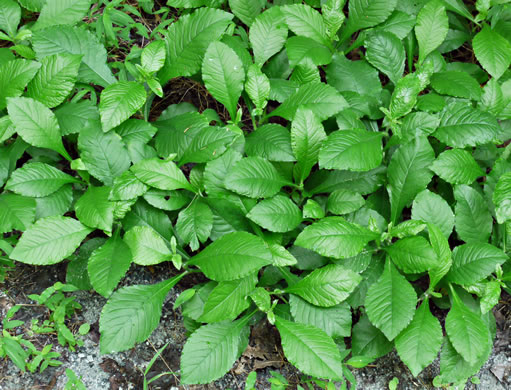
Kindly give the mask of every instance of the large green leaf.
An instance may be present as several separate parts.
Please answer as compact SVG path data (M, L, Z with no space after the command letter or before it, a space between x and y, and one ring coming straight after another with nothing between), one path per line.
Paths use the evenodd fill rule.
M340 265L332 264L315 270L297 283L286 288L286 292L298 295L302 298L316 306L329 307L336 305L345 300L353 291L360 282L362 277L356 273Z
M58 25L73 25L82 20L91 5L91 0L46 0L41 10L37 21L33 27L33 30L38 30Z
M429 301L427 298L416 311L414 316L408 327L398 335L395 341L396 349L400 357L410 370L415 377L438 356L443 340L442 328L437 318L432 315L429 308Z
M475 364L478 360L486 351L488 340L488 328L479 315L473 312L457 295L452 288L451 290L452 306L445 320L445 329L450 341L458 353L470 364Z
M487 242L492 230L493 220L488 208L488 206L482 195L473 188L466 185L460 185L454 188L454 195L457 202L455 208L455 229L461 239L466 242Z
M9 36L13 38L16 34L21 17L21 9L19 5L15 1L11 0L0 0L0 29L4 30Z
M135 199L147 192L148 186L142 182L135 176L131 170L127 170L117 177L114 180L109 198L111 200L128 200Z
M502 264L508 260L508 256L500 249L492 245L485 243L474 242L458 246L454 249L452 257L452 265L449 272L446 276L446 280L455 283L465 285L472 285L480 281L488 276L495 271L497 266Z
M8 61L0 66L0 110L3 110L6 106L8 97L17 97L21 95L29 82L33 79L41 65L40 63L34 61L30 61L19 59Z
M49 265L57 263L61 261L72 254L82 241L92 230L82 224L78 221L69 217L54 216L41 219L27 229L10 255L12 259L28 264L39 265Z
M484 172L469 152L461 149L451 149L443 152L436 159L431 168L436 174L444 180L452 184L464 184L471 185L479 176L484 176Z
M70 211L73 200L73 189L71 185L65 185L55 192L47 196L35 198L36 204L36 220L42 218L50 216L59 216L64 214L69 211Z
M332 61L326 69L326 75L329 85L333 86L341 92L346 91L356 92L361 95L376 95L380 94L382 87L378 75L378 71L371 66L365 61L361 60L353 61L341 55L335 55Z
M341 215L350 213L356 211L361 208L365 204L365 200L359 193L344 189L340 189L332 192L329 196L327 202L327 210L332 213L337 215Z
M283 13L281 11L280 7L272 7L256 17L250 29L249 38L253 50L254 60L257 65L261 66L271 57L282 49L288 35L288 30Z
M202 326L192 334L185 344L183 350L181 357L181 375L180 379L183 384L205 384L220 378L228 372L242 353L248 343L248 339L249 333L244 320L238 320L240 321L215 323Z
M218 281L228 281L242 278L255 272L264 266L272 263L272 255L262 239L246 232L234 232L223 236L215 241L191 259L188 263L190 265L197 265L208 278Z
M484 69L493 77L497 79L501 77L504 72L508 69L511 63L511 43L497 32L487 25L485 25L479 33L474 36L473 43L474 53L477 59Z
M406 328L414 316L417 300L417 296L415 291L411 284L399 272L394 266L390 260L387 259L383 273L376 283L372 284L369 288L366 296L365 303L367 314L372 324L379 328L389 340L393 340L397 336Z
M20 168L14 171L11 177L6 184L5 190L9 190L21 195L32 197L44 197L53 193L59 189L64 185L68 183L76 183L80 181L52 166L41 162L26 163Z
M42 65L35 77L29 84L27 90L27 96L39 101L50 108L55 107L62 103L72 90L76 80L81 62L82 56L73 54L63 53L45 57L41 61Z
M258 280L255 273L244 278L236 280L220 282L209 294L204 307L203 313L198 321L208 323L234 319L243 311L249 307L249 302L247 297L255 287Z
M441 117L441 122L438 128L433 135L442 142L451 147L463 148L467 146L475 146L485 144L490 142L497 138L500 130L498 123L494 116L489 113L481 111L463 103L459 102L448 105L444 110Z
M213 96L217 100L223 104L227 109L232 120L236 119L237 105L242 91L245 78L245 74L242 63L235 51L225 44L221 42L212 42L205 53L202 68L202 76L208 90Z
M355 171L368 171L379 166L383 158L381 141L383 137L383 133L377 132L372 132L356 129L351 130L341 130L332 132L322 146L319 155L319 164L321 168L328 169L343 169Z
M59 125L55 116L51 110L41 103L30 98L22 97L17 98L9 98L7 104L9 116L15 127L17 132L23 140L31 145L54 150L67 159L72 160L64 147Z
M348 107L348 103L336 89L327 84L314 82L310 82L300 86L297 90L286 99L280 106L270 113L270 116L280 116L288 120L293 120L298 108L302 106L313 111L320 120L324 120L338 113Z
M258 156L266 159L270 161L295 161L295 157L293 153L290 134L289 130L282 126L277 124L265 124L249 134L246 138L245 151L248 156Z
M431 246L424 237L417 236L400 239L385 249L390 257L393 263L405 273L419 273L427 271L433 268L438 264L438 260L436 254Z
M245 90L253 103L254 103L256 112L259 116L263 113L263 109L266 107L270 92L271 87L270 82L267 76L261 70L257 65L253 64L248 68L247 75L247 79L245 85Z
M417 16L417 23L415 27L415 33L419 46L419 64L423 62L426 57L437 48L440 46L447 36L449 28L449 22L445 8L441 0L431 0L421 10Z
M136 82L132 81L120 81L110 85L101 92L99 109L104 133L117 126L127 119L143 106L145 102L146 96L146 92L143 86Z
M34 199L10 193L2 193L0 196L0 233L8 233L15 229L18 230L23 231L27 230L34 220L36 209L36 203Z
M292 322L277 316L275 324L280 334L282 345L286 358L303 373L316 377L337 380L342 379L342 361L337 347L333 340L322 330L314 326Z
M167 54L164 68L160 71L159 76L162 84L173 78L180 76L190 76L199 71L205 53L210 43L219 39L224 33L233 16L232 14L216 9L205 7L197 10L191 14L185 15L179 18L179 20L171 24L166 34L166 40Z
M176 165L173 161L162 160L158 158L153 158L140 161L132 166L131 170L138 179L149 186L163 190L187 189L193 192L193 188L187 180L183 173Z
M69 102L65 102L54 111L60 126L62 135L66 135L78 133L84 128L86 128L92 122L100 120L99 112L96 105L91 100L81 100L77 103Z
M320 13L308 5L302 4L294 4L281 7L281 11L283 12L287 24L290 30L296 34L296 35L311 38L326 46L331 46L331 45L327 32L327 28Z
M94 290L105 297L110 296L130 266L132 261L132 255L128 246L121 238L118 231L114 236L110 238L100 247L93 252L89 258L87 267L89 278Z
M395 85L402 76L404 71L405 59L405 51L401 40L391 33L383 31L379 31L371 34L365 41L366 55L367 61L383 73L389 77Z
M253 198L264 198L274 196L280 189L280 188L288 183L279 173L275 167L270 162L259 157L247 157L237 162L233 167L229 174L225 179L225 184L226 188L239 194Z
M388 185L387 189L389 194L391 206L391 221L395 224L398 220L404 207L410 203L418 193L425 189L431 179L433 174L429 169L434 160L434 153L428 141L425 137L417 137L416 139L400 146L400 148L393 154L388 167L387 178L388 176Z
M260 14L262 7L264 3L260 1L246 0L229 0L229 6L233 13L237 17L245 24L250 27L254 21L255 18Z
M111 353L131 349L136 343L145 341L158 325L160 321L162 305L168 292L185 274L183 273L172 278L156 284L150 285L135 285L121 288L113 294L102 309L99 326L101 334L100 345L100 349L102 353Z
M429 239L438 259L438 265L429 271L430 281L430 289L433 289L436 285L448 272L452 264L452 256L449 243L446 237L437 226L431 223L427 223L428 229Z
M116 80L107 64L107 54L104 46L100 44L92 33L86 30L68 26L53 26L41 30L35 31L33 35L33 47L38 59L55 54L64 53L83 55L82 62L78 75L78 80L87 83L91 82L104 87L116 82Z
M170 250L167 246L163 238L152 228L145 226L136 226L127 231L124 237L124 242L128 245L133 257L133 263L141 265L151 265L158 264L165 261L169 261L172 254Z
M130 168L130 158L127 150L118 135L113 132L104 133L101 128L99 121L94 121L85 128L81 130L78 139L78 148L80 152L80 158L90 174L104 183L109 186L113 184L114 179Z
M199 249L200 243L204 243L208 238L210 236L213 225L213 213L206 203L199 201L193 201L190 205L179 213L175 228L176 228L177 233L185 243L189 244L192 251Z
M356 255L362 251L369 241L377 239L380 235L364 227L347 221L341 217L327 217L306 227L298 236L295 242L296 245L312 250L324 256L338 258L338 259L351 257Z
M495 206L495 211L498 223L503 223L510 219L511 219L511 172L507 172L499 178L494 190L492 199Z
M367 356L375 359L385 355L391 351L393 347L393 343L389 341L386 337L377 327L373 326L369 320L367 315L363 315L353 328L352 333L352 351L354 356Z
M294 68L299 65L305 65L312 63L317 66L329 64L333 56L332 55L331 51L325 46L319 43L313 39L302 36L295 36L288 39L286 43L286 50L289 60L289 65Z
M269 199L263 200L253 207L247 215L248 218L264 228L273 232L280 232L282 233L290 231L296 228L302 222L302 212L294 202L286 196L278 195Z
M434 90L440 94L463 98L479 101L481 99L482 91L478 81L469 74L463 71L442 71L434 74L431 78L431 85Z
M326 134L320 120L311 109L299 108L296 112L291 127L291 146L294 154L297 160L297 163L294 168L294 177L296 182L301 183L308 177L313 166L317 163L320 150L324 140L326 139Z
M415 198L412 205L412 219L435 224L440 229L444 236L448 238L452 232L455 221L454 214L447 201L440 196L426 189L418 194Z
M131 209L127 214L122 223L124 230L127 231L135 226L145 226L150 227L160 234L163 237L167 240L170 240L172 236L172 225L168 216L165 212L157 209L147 204L146 202L139 200Z
M76 203L75 208L76 216L83 224L92 228L97 228L102 230L109 234L111 234L114 217L115 202L109 201L109 196L111 188L106 186L100 187L89 186L85 194L81 196Z
M349 17L345 27L342 31L341 39L345 40L356 31L377 25L385 21L395 9L398 0L351 0L349 3Z
M291 313L295 321L307 325L311 325L323 330L326 334L335 339L345 337L349 337L351 333L352 314L349 306L346 302L330 307L319 307L311 304L295 295L290 295L289 303Z

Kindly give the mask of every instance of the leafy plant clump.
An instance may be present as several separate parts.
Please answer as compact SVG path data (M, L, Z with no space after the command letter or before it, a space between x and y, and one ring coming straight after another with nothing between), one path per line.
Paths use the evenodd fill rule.
M440 354L440 372L435 385L459 384L476 374L491 354L496 325L492 310L511 277L509 254L511 221L511 6L504 1L414 0L276 0L168 0L165 7L146 0L136 2L75 0L0 0L0 185L1 267L12 267L12 261L35 265L51 265L67 260L67 283L82 289L92 289L108 299L100 314L101 352L110 353L129 349L148 338L159 323L165 296L185 276L200 272L199 283L181 293L173 308L180 308L190 335L182 351L180 377L183 384L205 384L224 376L247 347L251 325L264 320L279 331L285 357L312 380L355 381L348 367L361 367L395 349L415 377ZM154 285L117 286L132 265L149 266L171 261L175 270L172 277ZM208 91L190 99L190 90Z

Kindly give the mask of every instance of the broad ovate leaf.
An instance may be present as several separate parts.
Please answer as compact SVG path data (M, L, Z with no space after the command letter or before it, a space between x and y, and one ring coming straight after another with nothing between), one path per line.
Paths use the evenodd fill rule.
M419 46L419 63L422 63L427 56L433 51L440 46L447 36L449 28L449 22L445 7L443 2L439 0L431 0L421 10L417 16L417 22L415 28L415 33Z
M485 25L480 32L476 34L473 40L473 47L475 56L484 69L493 77L497 79L501 77L504 72L508 69L511 63L511 43L488 25Z
M290 231L296 228L302 222L302 212L294 202L286 196L278 195L272 198L263 200L253 207L247 215L248 218L264 228L273 232L280 232L282 233Z
M142 107L146 99L146 91L142 85L133 81L120 81L110 85L101 92L99 109L103 131L106 132L122 123L134 114L138 110Z
M474 158L468 151L460 149L451 149L443 152L436 159L431 168L439 177L451 184L465 184L470 185L479 177L485 174Z
M126 233L124 237L124 241L128 246L131 251L133 257L133 261L135 264L144 265L144 266L158 264L165 261L169 261L172 255L163 238L152 228L145 226L135 226Z
M83 224L92 228L97 228L102 230L109 234L111 234L114 216L115 203L109 200L109 196L111 188L106 186L100 187L89 186L86 192L77 200L75 207L76 216Z

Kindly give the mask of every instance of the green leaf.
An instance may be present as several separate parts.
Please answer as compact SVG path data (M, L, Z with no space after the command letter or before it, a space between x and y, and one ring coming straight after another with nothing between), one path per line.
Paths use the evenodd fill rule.
M118 176L114 180L109 199L114 201L127 200L135 199L147 192L148 186L143 183L139 180L136 177L129 169Z
M46 0L41 10L37 21L33 27L34 30L39 30L58 25L73 25L82 20L92 4L90 0Z
M440 46L447 36L449 28L449 22L445 7L440 0L434 0L427 2L417 15L417 22L415 28L415 33L419 46L419 64L421 64L428 55Z
M42 218L50 216L59 216L64 214L70 210L73 200L73 190L71 185L65 185L55 192L47 196L35 198L36 204L36 220Z
M436 285L448 272L452 264L451 252L448 240L436 225L428 222L428 227L429 239L438 259L438 266L429 271L430 281L430 289L432 290Z
M131 81L120 81L110 85L101 92L99 108L103 131L106 132L122 123L140 109L146 101L146 91L142 85Z
M361 60L353 61L341 55L334 55L333 59L326 69L326 76L329 85L333 86L340 92L348 91L355 92L361 95L370 95L374 96L380 94L382 89L378 75L378 71L371 66L365 61Z
M150 159L143 160L131 166L131 170L138 179L144 183L157 189L166 190L187 189L193 192L193 188L187 180L182 171L178 168L174 162L160 159L158 158L152 158Z
M438 260L436 254L431 246L424 237L418 236L400 239L385 249L394 264L404 272L407 273L419 273L427 271L433 268L438 264Z
M492 199L495 206L495 211L498 223L501 224L505 222L511 218L511 172L506 172L499 178L494 190Z
M277 316L275 324L280 334L282 345L286 358L301 371L305 374L320 378L339 380L342 378L342 361L337 347L333 340L322 330L314 326L292 322Z
M482 195L472 188L465 185L460 185L454 188L454 195L457 202L455 208L455 229L461 239L466 242L487 242L492 230L493 220L488 208L487 204Z
M429 302L427 298L416 311L414 316L409 326L398 335L395 341L396 349L400 357L410 370L415 377L436 358L442 345L443 337L441 325L437 318L432 315L429 308Z
M344 169L356 171L368 171L377 167L380 165L383 157L382 150L382 143L383 133L375 132L371 132L364 130L352 129L354 130L341 130L332 132L322 146L319 155L319 164L322 169Z
M372 324L379 328L390 341L400 334L402 330L406 328L414 316L417 300L417 296L415 291L411 284L399 272L393 265L391 261L387 259L383 273L376 283L372 284L369 288L366 296L365 303L367 314Z
M97 187L89 186L85 194L80 197L76 203L75 208L76 216L83 224L92 228L97 228L102 230L109 234L112 232L112 228L114 217L115 202L109 201L110 187Z
M14 338L2 337L2 349L12 362L23 372L25 372L27 365L27 361L30 357L30 353L24 349L22 347L20 342Z
M80 181L52 166L41 162L26 163L20 168L15 170L6 185L5 189L9 190L21 195L31 197L44 197L53 193L59 189L64 185L68 183L77 183Z
M15 230L26 231L33 222L35 217L36 204L34 199L8 193L2 193L0 196L0 233L8 233L15 229Z
M319 219L325 217L325 212L320 204L315 201L309 198L303 207L303 218L306 219L306 218Z
M124 242L128 245L133 257L133 261L135 264L144 265L144 266L158 264L162 262L170 260L172 253L161 236L152 228L145 226L136 226L127 231L124 237Z
M367 61L383 73L388 76L391 81L395 84L403 76L405 61L405 51L402 42L392 33L383 31L379 31L370 34L368 38L365 41L366 53Z
M237 162L233 167L229 174L225 179L225 184L226 188L239 194L253 198L265 198L274 196L279 191L282 186L288 184L271 163L259 157L247 157Z
M78 55L63 53L46 57L41 60L42 65L35 77L29 84L27 90L27 96L39 101L50 108L55 107L61 104L73 89L81 62L82 56Z
M0 110L3 110L6 106L8 97L17 97L21 95L27 85L34 77L42 64L33 61L29 61L20 59L15 59L0 65Z
M485 174L473 157L468 151L460 149L451 149L443 152L436 159L431 168L439 177L451 184L464 184L471 185L479 176L484 176Z
M78 139L78 147L81 159L90 174L110 187L113 183L114 179L129 169L130 163L130 159L128 153L119 136L113 132L104 133L101 128L99 121L95 121L85 128L81 130Z
M285 19L289 29L298 36L302 36L310 38L326 46L330 47L331 45L327 32L327 28L320 13L308 5L302 4L294 4L292 5L281 6L281 10L285 17Z
M219 127L209 126L199 130L184 151L179 161L180 166L191 162L198 163L202 163L210 161L214 159L219 155L223 154L228 147L233 144L234 141L238 134L230 130L230 127Z
M375 26L385 21L395 9L398 0L352 0L348 3L349 7L349 17L347 21L345 29L342 31L341 40L343 41L347 39L350 35L359 30Z
M355 211L361 208L365 204L365 200L359 193L350 191L350 190L341 189L333 192L329 195L327 202L327 207L328 211L334 214L339 215L347 214Z
M88 127L91 122L100 121L99 112L96 105L89 100L82 100L77 103L67 102L69 103L64 103L54 111L60 126L62 135L68 135L70 134L79 133L81 129Z
M298 295L302 298L316 306L328 307L336 305L345 300L353 291L362 279L360 275L342 266L334 264L331 264L315 270L297 283L286 288L286 292Z
M337 33L340 28L344 22L345 16L342 10L344 4L344 0L328 0L322 3L321 7L321 11L324 21L326 25L328 34L331 39L335 39Z
M418 76L414 74L408 74L408 75L400 79L397 83L392 95L389 110L391 119L396 119L406 115L413 109L417 101L417 97L422 89L421 82Z
M335 339L345 337L349 337L351 333L352 314L349 306L346 302L330 307L317 307L294 295L290 295L289 303L291 312L295 321L307 325L312 325L324 331L329 336Z
M184 384L204 384L209 383L225 375L242 353L248 343L248 328L245 327L247 321L239 320L240 321L215 323L202 326L192 334L185 344L183 350L181 357L181 382Z
M189 244L192 251L199 249L200 243L204 243L208 238L210 236L213 225L213 213L206 203L199 201L193 201L190 205L179 213L175 228L176 228L177 233L185 243Z
M459 102L448 105L443 111L440 124L433 136L445 144L455 148L464 148L467 146L473 146L482 145L490 142L497 138L500 131L498 123L494 116L488 113L472 107L463 103Z
M258 115L262 115L264 107L266 107L270 92L270 83L268 78L261 70L257 65L251 65L248 70L247 75L247 79L245 85L245 90L253 103L254 103Z
M17 131L23 140L33 146L50 149L54 150L70 161L71 158L64 147L57 119L51 110L41 103L30 98L22 97L17 98L9 98L7 104L9 116Z
M291 145L293 152L296 157L297 163L293 170L295 181L301 184L308 177L313 166L317 163L321 146L326 138L326 134L320 120L311 109L299 108L298 109L291 125Z
M291 138L289 130L282 126L277 124L265 124L246 136L245 151L248 156L258 156L271 161L277 161L288 162L295 161L295 157L291 145Z
M109 238L104 244L93 252L89 258L87 268L90 281L95 291L105 297L110 296L131 265L132 259L132 255L129 247L120 237L119 233L115 233L113 237Z
M12 39L16 34L21 17L21 9L17 2L10 0L0 0L0 29L4 30Z
M260 1L246 0L229 0L229 7L237 18L241 20L244 24L250 27L254 21L254 20L260 13L262 8L262 4L265 4Z
M317 66L329 64L332 59L332 52L325 46L311 38L309 38L302 36L295 36L288 39L286 43L286 50L289 60L289 65L294 68L298 65L305 65L311 63Z
M205 54L202 66L202 75L205 85L212 96L226 107L232 120L236 119L237 104L242 92L245 75L243 65L241 61L233 49L221 42L212 42L209 46Z
M10 254L10 258L27 264L38 265L49 265L57 263L61 261L72 254L82 241L92 230L82 224L78 221L69 217L54 216L41 219L37 221L25 231L12 253Z
M434 224L439 228L444 236L448 238L452 232L455 221L453 212L447 201L440 196L426 189L418 194L415 198L412 205L412 219Z
M275 110L271 112L269 116L280 116L288 120L292 120L294 118L298 108L302 106L307 109L312 110L320 120L324 120L338 113L348 107L348 103L336 89L324 83L311 82L302 85L279 106Z
M281 11L280 7L272 7L256 17L250 29L249 38L253 51L255 64L261 66L271 57L282 49L288 35L288 30L284 16Z
M101 334L100 343L100 347L101 353L112 353L130 349L138 342L144 342L158 325L160 321L162 306L166 296L169 291L185 274L181 274L157 284L149 285L135 285L121 288L113 294L102 309L100 320L100 330Z
M367 356L375 359L385 355L391 351L393 347L393 343L389 342L384 334L370 322L367 315L363 315L353 328L352 333L352 350L354 356Z
M481 318L466 306L457 295L451 287L452 306L447 316L445 322L445 329L450 341L458 353L470 364L475 364L478 360L486 351L488 340L488 328Z
M369 241L377 239L379 234L359 225L347 221L341 217L327 217L306 227L298 236L294 244L312 250L324 256L341 259L355 256L362 251Z
M139 200L131 209L127 214L122 223L124 230L127 231L135 226L145 226L150 227L160 234L163 237L167 240L170 240L172 236L172 225L168 216L166 213L153 207L148 205L146 202Z
M209 294L204 307L203 313L198 321L208 323L234 319L242 312L249 307L249 302L246 298L255 287L257 282L256 274L253 274L238 280L220 282Z
M150 43L149 45L145 46L141 54L141 64L144 69L148 72L156 72L162 68L165 63L166 51L165 46L165 42L157 40Z
M432 177L432 173L429 169L434 160L434 153L429 143L425 137L417 137L416 139L403 145L393 154L388 167L387 178L388 176L388 185L387 189L389 194L391 206L391 220L395 225L398 220L404 207L406 207L415 197L420 192L425 189Z
M279 232L284 233L295 229L302 222L302 215L301 211L292 200L285 196L281 195L277 195L274 197L269 199L263 200L250 210L247 216L251 220L266 229L273 232Z
M297 264L297 259L287 250L282 246L277 244L273 244L269 246L269 248L272 255L272 264L276 266L291 266Z
M481 99L482 92L478 81L467 73L462 71L444 71L433 74L431 78L431 85L434 90L440 94L469 99L477 101Z
M160 71L159 76L162 85L166 84L170 79L180 76L191 76L199 71L206 51L210 43L216 41L222 36L233 17L233 15L218 9L205 7L197 10L191 14L185 15L179 18L179 20L171 24L166 33L166 40L167 54L164 68Z
M499 79L511 64L511 43L487 25L485 25L482 29L473 39L473 47L475 56L484 69L494 78Z
M458 246L453 250L452 265L446 277L446 280L455 283L465 285L472 285L480 281L488 276L495 271L497 266L502 264L507 261L508 257L503 251L492 245L485 243L474 242Z
M91 82L104 87L116 82L116 80L107 64L107 54L105 49L90 31L63 25L49 27L42 30L35 31L33 35L33 47L38 59L55 54L64 53L83 55L82 62L78 75L78 81L89 83Z
M246 232L234 232L221 237L208 246L188 262L189 265L197 265L208 278L217 281L228 281L242 278L255 272L264 266L272 263L272 255L262 239Z

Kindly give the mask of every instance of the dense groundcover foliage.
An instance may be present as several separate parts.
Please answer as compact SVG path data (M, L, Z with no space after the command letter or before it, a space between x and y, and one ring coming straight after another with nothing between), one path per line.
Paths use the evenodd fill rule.
M147 338L159 323L164 297L186 274L199 273L196 286L183 292L176 303L190 335L181 355L181 383L204 384L224 376L247 346L251 325L264 320L279 331L285 357L304 374L345 384L354 380L349 367L361 367L394 349L415 376L439 355L441 371L434 384L463 383L478 371L490 355L496 326L492 311L511 276L507 252L511 242L511 71L511 7L505 0L414 0L273 0L192 0L144 1L36 0L0 0L0 231L3 268L17 264L50 265L67 261L67 282L81 289L93 289L108 299L100 314L101 352L125 351ZM170 261L176 269L172 278L154 285L117 286L131 265L148 266ZM0 351L12 358L7 330ZM195 100L184 99L190 89L198 90Z

